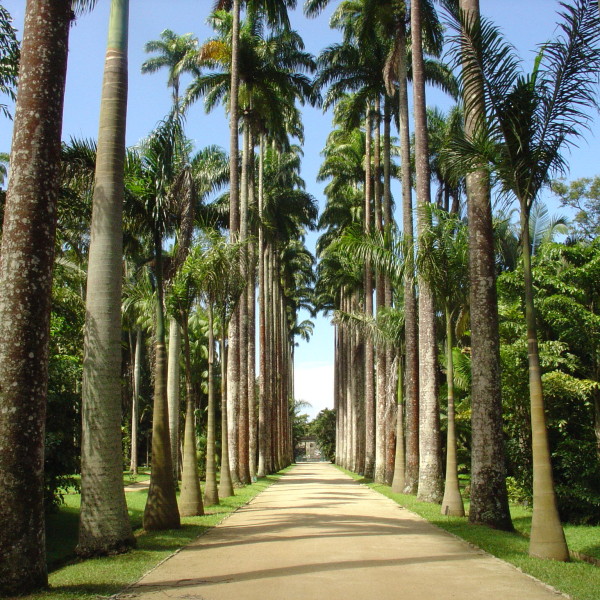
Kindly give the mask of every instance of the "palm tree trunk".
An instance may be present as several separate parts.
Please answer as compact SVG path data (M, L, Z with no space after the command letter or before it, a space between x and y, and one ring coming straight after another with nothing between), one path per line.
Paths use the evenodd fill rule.
M472 371L471 394L472 398L471 501L468 520L473 523L486 524L499 529L512 530L506 487L506 476L502 413L497 300L494 247L489 178L484 169L469 174L466 179L468 204L469 240L469 268ZM465 131L467 136L472 136L485 110L482 79L478 78L465 82L465 88L469 90L470 101L465 104ZM470 19L479 19L479 0L460 0L460 8L468 14Z
M375 431L375 459L374 482L384 483L385 479L386 451L386 427L385 423L386 401L386 378L385 349L383 345L379 345L376 349L376 398ZM381 187L381 145L380 126L381 122L380 109L380 97L378 96L375 102L375 113L374 124L375 128L374 139L374 217L376 231L383 232L382 192ZM380 273L376 279L376 300L377 311L385 305L385 278Z
M181 516L199 516L204 514L204 510L198 472L198 466L196 446L195 420L194 409L194 395L192 381L192 369L190 351L188 320L188 314L181 315L184 347L186 390L186 413L184 433L182 484L179 502Z
M47 586L44 513L44 441L46 406L50 304L59 176L60 147L69 26L71 18L70 4L46 0L29 0L26 6L24 32L21 51L19 91L16 108L10 164L11 175L5 209L0 258L0 410L3 416L0 422L0 512L3 516L3 526L0 531L0 547L12 549L0 562L0 593L5 595L22 594Z
M242 269L247 285L239 302L239 350L238 354L239 366L238 393L237 430L238 438L237 471L241 485L250 484L249 463L249 428L248 395L248 296L249 284L248 255L247 247L243 250ZM245 242L248 238L248 216L249 166L250 143L249 126L247 122L244 124L243 141L241 190L240 215L240 239Z
M597 455L600 460L600 391L596 389L593 393L594 415L594 430L596 442ZM596 377L596 381L598 381L598 377Z
M464 507L459 487L456 452L457 446L455 427L454 388L453 349L453 333L451 313L447 307L445 313L446 322L447 382L447 439L446 474L443 498L441 508L441 513L448 516L464 516Z
M166 393L167 367L165 341L165 325L164 320L163 295L162 239L159 234L155 232L156 292L156 310L155 375L152 430L152 462L150 486L143 517L143 528L149 531L178 528L180 524L180 517L177 505L175 489L172 474L172 464L168 423L168 413Z
M227 396L227 379L228 351L226 342L225 331L226 324L222 322L221 325L220 353L221 363L221 417L222 421L221 434L221 463L220 478L218 494L222 498L234 495L233 485L231 477L231 471L229 461L228 433Z
M215 341L214 336L213 301L209 298L207 304L208 326L208 396L207 419L206 474L206 481L204 499L205 505L215 505L219 504L219 499L217 486L215 461L216 457L215 442L216 433L215 424L215 417L214 362Z
M248 316L248 337L247 352L248 410L249 432L248 444L249 454L249 474L251 481L256 480L258 448L258 431L256 397L256 269L256 226L251 224L251 233L248 246L248 263L249 267L247 312ZM250 131L250 151L248 161L249 165L248 176L248 190L249 206L252 210L256 209L254 167L254 138Z
M527 206L521 202L521 232L525 293L525 309L526 315L531 415L533 472L533 510L529 549L529 554L536 557L563 561L569 561L569 553L559 516L556 496L554 488L540 367L537 336L537 330L534 307L530 249L529 218Z
M432 290L423 277L419 277L418 285L419 289L419 388L420 392L419 431L419 453L420 457L418 491L418 498L423 501L440 502L443 495L443 485L440 442L438 393L437 384L437 359L435 325L435 310ZM431 202L425 91L421 26L421 7L419 2L412 2L411 7L411 39L413 78L415 136L415 156L417 201L419 206L425 206ZM418 216L419 236L427 225L421 210Z
M173 467L173 476L175 487L177 488L180 471L179 464L180 420L180 375L181 335L180 327L176 319L171 317L169 321L168 367L167 370L167 398L170 442Z
M267 473L267 441L268 437L267 406L267 313L267 291L266 272L267 250L264 238L263 220L264 190L264 165L265 137L263 133L260 138L258 198L259 224L259 238L258 242L259 254L258 258L259 270L258 282L259 288L259 395L258 418L258 460L257 477L265 477Z
M396 413L396 398L394 382L395 376L392 367L394 354L390 343L385 343L386 363L386 429L385 433L386 439L386 455L385 482L390 486L393 478L395 458L396 421L391 417ZM382 213L385 229L391 231L394 225L392 209L391 190L391 107L389 98L384 95L383 177L384 181ZM391 308L393 303L393 290L389 276L384 277L384 304L386 308Z
M139 410L139 401L141 378L142 348L143 340L143 331L138 327L136 336L134 366L133 381L132 415L131 426L131 450L130 471L133 476L138 475L138 432Z
M264 436L265 452L264 458L266 475L273 471L273 456L272 443L274 424L274 350L273 309L273 290L272 279L273 261L272 257L273 251L272 246L269 242L265 248L265 283L264 287L265 305L265 364L263 365L265 388L264 402L265 420Z
M404 282L405 346L406 361L405 372L406 390L405 394L406 426L406 469L404 481L404 493L415 494L417 490L419 470L419 387L417 305L414 284L414 248L412 190L412 177L410 165L410 145L409 112L407 81L407 60L406 51L399 54L399 124L401 163L403 229L406 252L406 264ZM399 48L406 48L406 33L404 20L401 18L399 28Z
M406 470L405 457L404 411L403 380L402 357L400 353L396 358L397 362L397 389L396 387L397 402L396 441L394 473L391 488L392 493L403 493L405 489L405 474Z
M338 369L338 376L336 385L338 390L339 430L339 460L338 464L346 469L346 455L347 437L346 430L347 412L346 381L347 377L346 364L346 342L345 344L346 329L344 325L340 324L338 328L338 351L337 355ZM340 309L344 311L344 304L345 294L342 289L340 292Z
M252 274L248 289L248 348L247 352L248 370L248 392L247 396L248 408L249 434L248 447L249 445L249 474L251 480L255 480L257 472L258 438L256 397L256 314L256 302L255 269L252 267ZM250 264L254 266L256 259L256 246L254 242L249 246L249 252Z
M340 404L340 395L339 391L340 385L340 367L339 344L339 330L340 326L337 323L334 327L334 400L335 422L335 464L340 466L341 448L341 429L340 425L342 408Z
M232 7L233 22L232 27L231 58L230 115L230 217L229 229L232 241L236 241L240 237L239 173L238 169L239 147L238 137L239 103L238 95L239 85L239 41L240 19L240 0L233 0ZM238 392L239 388L239 305L231 319L229 333L228 364L227 362L228 376L227 407L228 413L225 419L228 423L228 433L229 463L232 481L236 485L240 485L238 474L237 429L237 414L239 402Z
M135 545L128 514L122 480L121 396L121 341L122 203L124 183L125 138L127 101L127 41L129 5L127 0L112 0L102 97L88 267L82 396L81 505L77 554L84 556L122 552Z
M365 402L364 406L365 422L365 455L364 474L366 478L373 478L375 461L375 392L374 351L372 338L368 334L365 338ZM368 105L365 126L366 130L365 167L365 233L369 234L371 230L372 213L371 209L372 199L371 149L372 143L372 122L370 109ZM367 317L373 317L373 274L370 264L366 262L365 269L365 313Z
M365 420L364 407L365 387L365 345L364 335L359 331L354 332L355 355L353 367L353 374L354 390L353 395L354 403L356 430L355 429L356 443L354 471L359 474L364 474L365 456ZM356 310L360 310L357 305Z
M235 309L229 324L229 344L227 350L227 413L228 435L229 466L231 473L232 484L236 487L241 487L238 469L239 462L238 447L238 415L240 399L239 394L240 364L239 360L240 350L240 302Z

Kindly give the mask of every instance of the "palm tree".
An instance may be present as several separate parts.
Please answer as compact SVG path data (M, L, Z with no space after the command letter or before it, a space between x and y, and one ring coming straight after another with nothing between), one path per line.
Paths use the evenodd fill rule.
M515 196L519 202L525 286L525 308L527 327L533 458L533 517L529 551L531 555L559 560L568 560L569 556L558 513L552 475L539 359L531 268L531 251L529 222L532 207L543 186L549 183L551 175L566 168L562 152L590 121L589 106L597 106L595 85L600 67L600 26L596 4L591 0L578 0L571 5L563 4L562 20L559 24L561 36L542 46L530 75L523 74L517 57L495 27L458 15L463 51L463 68L467 77L475 70L481 75L484 97L488 100L487 115L479 114L474 138L462 144L463 166L470 170L486 163L495 170L505 191Z
M249 238L250 227L249 208L253 203L253 151L255 134L281 137L286 128L286 118L292 115L287 124L292 124L297 120L294 100L302 102L313 92L310 82L303 72L314 70L314 62L309 54L303 51L303 43L297 33L288 30L276 31L265 38L263 32L264 22L256 13L249 13L247 19L242 23L239 35L239 50L240 72L239 83L240 107L243 113L243 134L242 171L239 200L239 239L243 241ZM232 319L228 355L230 363L228 377L229 384L230 458L234 483L248 483L250 478L249 441L249 415L254 406L253 379L249 374L252 362L245 348L253 345L253 330L250 326L255 283L251 261L243 260L242 267L249 283L246 300L240 303L237 314ZM195 79L188 91L188 103L205 94L207 109L211 109L219 101L231 95L231 43L234 17L222 11L216 11L210 19L218 33L217 37L204 43L200 53L203 64L216 68L215 72ZM230 215L235 198L233 183L230 192ZM248 257L254 254L251 242L248 246Z
M333 18L337 26L344 29L345 43L327 49L323 54L326 74L333 82L325 101L336 98L343 89L358 90L356 97L364 102L365 93L375 98L374 187L374 205L375 221L378 226L393 225L390 197L390 123L391 103L398 80L400 133L401 137L404 232L412 237L412 212L408 112L406 88L407 77L412 75L407 66L407 37L406 6L402 2L390 8L389 4L378 0L347 1L340 4ZM412 273L407 269L405 283L407 354L406 376L407 398L407 434L408 438L407 483L408 492L416 489L418 470L418 373L416 303ZM424 30L428 51L436 57L441 51L441 40L439 23L430 2L422 2L426 17ZM428 58L424 62L426 77L432 83L453 94L456 87L449 69L438 61ZM391 358L389 347L378 354L378 417L381 431L387 403L388 411L395 400L383 391L390 388L381 375L385 370L385 361ZM377 452L380 458L377 476L381 480L385 466L382 460L384 454L388 456L387 479L391 474L392 449L394 432L391 426L386 433L387 443L379 430ZM380 95L384 96L383 109L383 198L381 187L379 116ZM378 285L378 304L389 306L392 300L392 291L388 282L381 281ZM307 3L305 10L309 15L317 14L327 2L316 1ZM365 208L368 213L369 193L365 193ZM366 124L367 135L371 134L371 126ZM368 181L364 192L372 191ZM365 217L365 228L371 225ZM374 60L379 66L370 65Z
M465 224L455 216L431 205L421 207L429 213L425 220L431 225L421 234L417 257L417 268L420 275L429 283L444 312L446 336L447 422L446 475L441 513L452 516L464 516L464 508L459 489L456 455L456 436L455 431L453 341L456 322L466 308L468 292L467 279L467 258L468 248Z
M196 273L200 288L205 292L210 324L209 331L213 321L213 315L216 315L219 326L220 360L221 366L221 417L222 421L220 486L217 494L215 490L209 492L207 502L218 500L218 496L223 497L234 495L229 460L227 417L227 331L232 315L235 311L245 285L239 265L243 251L242 243L230 243L214 232L208 237L202 260ZM209 432L209 438L207 446L207 487L215 484L214 475L208 481L209 473L214 473L214 433ZM214 431L214 405L212 402L209 406L209 425Z
M470 309L472 356L472 418L471 501L469 522L489 525L504 530L512 530L506 487L506 474L502 414L496 273L490 183L486 169L482 168L466 175L466 188L468 200ZM469 139L476 135L478 122L486 112L483 85L483 80L473 71L465 81L464 105L465 121L465 134ZM479 22L479 0L461 0L460 7L474 24ZM467 88L470 94L470 101L465 100Z
M5 208L0 258L0 341L0 409L6 417L0 421L0 476L5 483L0 494L0 510L10 525L2 528L0 546L14 549L0 564L0 593L7 595L22 594L47 585L43 496L43 462L50 305L58 188L61 132L69 29L74 9L92 9L95 1L57 2L50 0L35 0L27 3L20 64L19 91L16 106L11 153L11 175Z
M170 193L176 179L180 160L185 157L180 118L172 117L160 124L143 144L139 152L138 178L137 185L140 190L142 202L145 206L146 226L152 239L156 298L155 365L152 446L152 467L150 488L144 514L143 525L146 530L158 530L178 527L180 523L175 493L168 425L168 412L166 398L166 366L164 297L163 237L170 232L173 222L173 198Z
M290 461L289 448L282 445L286 432L291 383L290 370L291 351L289 331L295 326L296 313L291 299L298 296L296 281L305 272L306 262L297 260L299 256L307 257L294 240L302 239L305 229L314 227L317 211L314 198L304 191L304 183L299 175L300 163L299 148L293 148L288 152L280 152L273 148L266 153L261 200L261 256L264 263L261 267L260 315L261 347L260 353L259 410L259 475L277 470ZM293 276L285 270L290 266L289 258L294 258L297 269Z
M144 49L146 53L157 53L157 56L148 59L142 64L141 73L154 73L164 68L168 68L168 78L167 85L172 88L173 100L173 109L178 110L180 102L179 88L181 75L186 72L197 72L197 59L198 39L190 33L182 35L177 35L169 29L165 29L160 35L161 40L153 40L146 43Z
M196 448L196 431L194 414L195 410L194 393L192 381L192 371L189 330L189 317L192 306L197 296L196 283L193 276L194 263L197 258L197 252L186 251L187 256L170 283L168 304L172 314L176 315L177 323L182 329L183 335L186 388L186 405L181 493L179 500L179 508L181 516L196 516L204 514L204 510L198 472L198 462Z
M140 416L139 407L141 396L143 350L145 345L145 337L151 330L153 326L153 311L156 301L148 266L137 267L128 260L125 263L125 278L123 286L123 292L122 313L125 327L130 330L130 352L132 356L132 401L130 437L131 441L130 471L132 475L137 475L138 463L138 435ZM135 331L135 336L131 335Z
M82 496L77 554L86 556L124 551L135 544L129 520L122 482L121 403L121 327L122 217L125 151L125 127L127 103L127 47L129 12L129 0L112 0L100 120L88 269L82 398Z
M176 115L180 109L180 99L179 92L181 75L186 72L199 73L197 66L197 56L198 40L191 34L177 35L172 31L166 28L160 35L161 39L147 42L144 48L147 53L153 52L159 54L143 62L141 69L142 73L153 73L164 68L168 68L168 78L167 85L172 88L173 100L173 110ZM179 383L181 344L181 331L176 318L170 317L169 324L168 361L167 382L167 396L169 419L169 430L173 468L173 476L176 484L179 474L179 460L180 396Z
M433 293L431 287L422 277L418 277L419 299L419 388L420 392L419 437L420 462L419 469L418 498L423 501L438 502L442 500L442 470L440 458L439 435L439 414L436 373L437 365ZM414 103L416 185L418 206L423 207L431 202L428 141L426 113L421 14L421 2L411 2L411 39ZM419 209L417 224L419 240L427 226L425 211Z

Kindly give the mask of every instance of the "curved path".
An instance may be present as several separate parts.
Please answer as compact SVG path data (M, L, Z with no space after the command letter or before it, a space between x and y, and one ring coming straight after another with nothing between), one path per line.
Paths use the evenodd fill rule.
M415 600L556 600L559 595L507 564L471 547L370 489L355 482L330 464L310 463L297 466L252 501L209 532L157 567L119 597L152 600Z

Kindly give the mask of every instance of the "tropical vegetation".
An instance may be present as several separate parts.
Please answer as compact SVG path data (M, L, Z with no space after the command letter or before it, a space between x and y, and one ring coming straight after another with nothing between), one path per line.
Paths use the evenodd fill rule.
M164 29L146 43L142 72L160 89L156 73L166 72L171 107L138 143L127 147L128 66L129 0L112 0L97 140L61 139L69 30L73 21L94 8L94 0L29 0L20 43L8 10L0 6L0 118L14 120L11 154L0 154L0 288L0 596L23 595L47 586L46 520L80 492L77 554L82 558L129 552L141 540L132 527L154 532L179 530L183 518L199 519L243 488L292 464L296 439L314 435L325 458L420 507L422 501L443 515L510 535L515 528L508 502L532 507L528 554L562 561L571 559L564 525L600 525L600 177L567 181L569 149L587 133L599 104L600 18L596 0L558 1L557 28L538 49L530 71L500 29L480 14L478 0L411 1L343 0L333 8L331 25L340 39L313 57L289 19L292 1L218 2L207 19L214 34L205 39ZM299 339L309 340L318 313L331 317L335 341L333 402L310 422L295 392L294 350ZM304 106L330 111L332 119L317 179L325 185L321 205L303 178ZM228 119L229 151L191 139L189 124L202 101L207 113L223 107ZM142 465L149 468L149 490L132 524L123 489L124 467L136 478ZM430 85L447 95L448 111L426 106ZM548 189L570 214L553 216L543 202ZM307 0L304 15L319 19L329 0Z

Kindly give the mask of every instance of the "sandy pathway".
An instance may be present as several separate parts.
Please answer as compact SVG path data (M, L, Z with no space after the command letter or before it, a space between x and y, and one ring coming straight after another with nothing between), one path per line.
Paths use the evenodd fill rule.
M118 598L211 600L548 600L559 596L509 565L475 550L366 487L358 484L329 464L311 463L298 466L225 521L155 569Z

